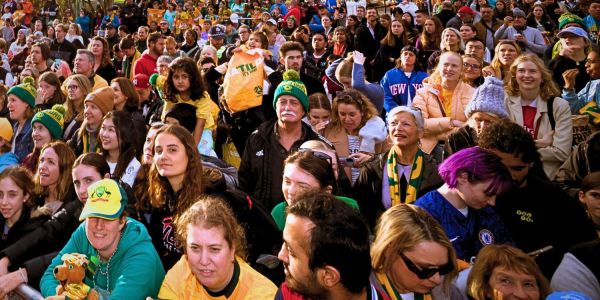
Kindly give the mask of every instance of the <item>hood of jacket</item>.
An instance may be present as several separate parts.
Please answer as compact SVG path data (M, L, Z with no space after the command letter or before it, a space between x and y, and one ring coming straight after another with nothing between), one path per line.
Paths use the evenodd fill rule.
M114 260L120 259L123 255L127 253L129 249L133 248L140 244L145 242L152 243L152 241L145 227L142 223L128 217L127 220L126 225L121 236L118 246L118 251L114 255Z

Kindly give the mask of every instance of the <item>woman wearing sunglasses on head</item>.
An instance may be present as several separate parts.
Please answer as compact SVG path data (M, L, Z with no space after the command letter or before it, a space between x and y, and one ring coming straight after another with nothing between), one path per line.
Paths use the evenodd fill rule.
M405 299L463 299L452 283L457 274L456 255L451 243L441 227L424 209L408 204L399 204L386 211L379 220L376 228L375 239L371 247L371 259L373 271L370 278L371 284L388 299L398 300Z
M397 106L388 112L388 136L393 148L387 152L378 155L363 165L358 179L354 186L355 198L361 201L360 207L370 226L374 227L377 217L386 210L399 203L412 203L421 195L444 184L437 172L439 161L433 156L423 152L420 147L419 139L424 135L424 121L420 110L405 106Z
M325 152L300 148L299 151L291 155L285 160L282 187L285 201L280 203L274 207L271 213L279 229L284 230L286 215L285 208L290 205L294 204L297 200L297 196L306 190L317 189L331 193L335 195L337 191L336 177L332 166L333 158ZM355 200L343 197L337 197L342 201L346 202L353 207L358 208L358 205Z
M331 165L333 169L337 184L338 191L337 192L338 195L349 195L353 193L351 184L350 180L346 175L343 169L346 162L341 162L338 156L336 151L331 144L318 140L310 140L303 143L300 147L300 149L308 149L319 152L322 152L328 155L332 158L332 163Z

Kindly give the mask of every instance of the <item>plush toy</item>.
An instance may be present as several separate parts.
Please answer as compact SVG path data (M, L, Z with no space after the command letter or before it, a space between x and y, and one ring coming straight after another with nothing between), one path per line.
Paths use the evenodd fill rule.
M86 255L76 253L72 254L64 254L61 258L63 264L55 267L54 272L55 277L60 283L56 288L56 297L49 297L52 299L71 299L82 300L84 299L95 300L99 299L98 293L83 282L86 275L86 271L88 263Z

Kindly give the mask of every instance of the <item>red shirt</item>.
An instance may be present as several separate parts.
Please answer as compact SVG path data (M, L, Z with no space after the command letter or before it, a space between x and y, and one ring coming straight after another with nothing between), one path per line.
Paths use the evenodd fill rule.
M537 108L532 106L522 106L523 120L523 125L524 129L530 133L535 140L535 126L534 122L536 113L537 112Z

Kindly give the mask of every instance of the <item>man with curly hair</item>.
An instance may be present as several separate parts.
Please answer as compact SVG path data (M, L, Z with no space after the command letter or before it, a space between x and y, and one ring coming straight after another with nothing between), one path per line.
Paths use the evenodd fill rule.
M539 252L536 260L542 271L547 278L551 278L566 251L571 247L576 244L596 239L597 235L582 206L576 201L559 188L551 184L547 179L539 177L534 170L534 166L541 160L532 137L527 131L517 124L507 120L503 120L485 127L479 137L479 146L490 150L500 157L512 176L515 187L510 191L497 197L495 209L505 223L513 238L516 246L525 252L530 253L544 248L543 253Z

